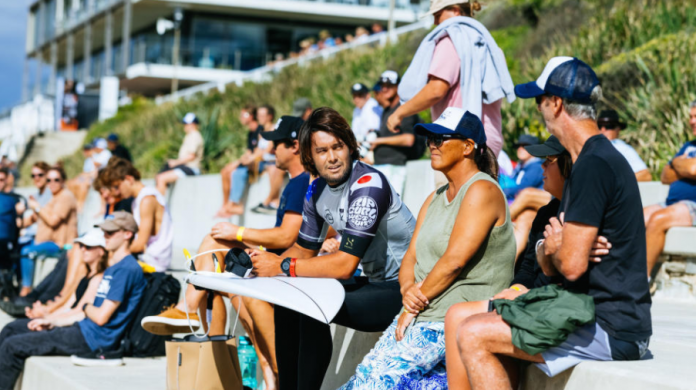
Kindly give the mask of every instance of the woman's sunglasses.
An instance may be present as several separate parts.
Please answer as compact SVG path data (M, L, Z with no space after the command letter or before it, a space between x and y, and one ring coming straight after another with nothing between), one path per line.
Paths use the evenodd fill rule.
M451 139L458 139L463 140L467 138L461 137L462 136L452 135L429 134L426 138L426 147L433 146L437 148L441 147L444 141Z
M47 181L49 183L53 182L58 183L62 182L62 179L58 178L53 178L55 179L48 178Z
M558 158L558 156L547 156L542 164L542 165L547 166L556 162L557 162Z
M33 174L32 173L31 178L41 178L45 176L45 174L41 173L39 174Z

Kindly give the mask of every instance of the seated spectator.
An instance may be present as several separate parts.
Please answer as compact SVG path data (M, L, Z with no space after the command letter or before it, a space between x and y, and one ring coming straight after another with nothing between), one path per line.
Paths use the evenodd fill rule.
M390 70L383 72L376 85L378 90L376 94L377 100L383 110L376 138L370 142L374 155L374 167L382 172L389 180L398 195L403 194L406 177L406 163L415 141L414 126L422 121L417 114L403 119L396 132L388 131L385 120L400 106L398 91L399 76L397 72Z
M457 333L459 352L473 389L488 389L492 384L501 389L516 389L515 375L508 374L500 359L506 356L532 362L550 377L585 361L638 360L645 353L652 330L650 309L651 305L645 262L639 260L645 258L645 228L640 218L641 200L632 169L626 160L599 131L596 122L596 103L601 97L601 87L593 70L580 60L570 57L551 58L538 81L516 86L517 97L537 99L537 106L551 134L555 135L572 156L574 163L571 175L565 183L560 218L552 218L547 226L544 241L537 246L537 260L544 274L561 276L563 289L553 288L558 297L538 301L536 307L545 312L539 317L527 306L518 309L533 317L523 328L542 336L533 341L507 309L502 313L495 311L470 317L461 325ZM589 260L598 235L607 239L611 246L600 262L591 264ZM589 302L582 310L583 318L590 318L589 323L576 327L566 320L570 311L576 315L581 306L570 302L571 293L573 302ZM493 301L493 308L505 307L510 301L502 299ZM551 319L555 314L552 327L536 318ZM568 335L561 331L561 327L576 330ZM527 293L541 298L538 288ZM521 337L512 338L513 331ZM594 309L589 305L594 300Z
M618 151L626 158L635 174L638 181L651 181L652 177L646 165L635 150L629 145L619 138L620 131L626 128L627 124L621 121L617 112L613 110L605 110L600 113L597 122L600 129L601 133L607 137Z
M64 317L54 323L43 325L36 330L13 335L3 332L0 341L0 389L13 389L27 357L34 356L62 356L77 355L81 364L97 361L102 365L111 359L116 364L122 364L122 359L113 350L117 348L125 331L133 318L145 288L146 282L141 269L128 249L137 229L133 216L120 211L116 217L103 223L101 227L104 232L105 245L111 256L110 265L104 272L93 303L86 303L76 311L74 315Z
M277 131L262 133L263 137L273 143L277 167L290 175L291 179L283 192L276 219L275 227L270 229L251 229L224 222L216 224L204 239L197 253L213 250L222 250L217 257L222 259L226 250L237 247L242 248L255 248L262 246L274 253L281 253L294 244L297 239L302 221L304 199L310 180L309 174L305 172L300 159L299 145L297 139L303 121L299 117L283 116ZM277 384L277 369L275 363L275 343L273 325L273 306L265 301L243 297L243 311L239 306L238 300L231 300L256 348L267 384ZM201 302L205 303L206 292L198 290L189 284L186 291L186 300L158 315L144 318L141 323L144 329L152 333L163 335L189 332L189 324L196 327L200 326L202 319L196 313ZM214 264L211 253L195 258L195 270L214 271ZM223 333L226 316L218 316L214 313L213 322L210 326L211 335ZM187 320L186 312L190 313Z
M104 180L105 185L118 192L123 199L134 198L132 205L133 215L138 227L137 233L130 247L130 252L139 254L139 259L144 268L158 272L166 271L170 266L172 255L173 229L171 216L164 196L154 187L145 186L141 181L140 172L128 161L118 158L114 158L109 162L108 171Z
M255 250L251 252L254 274L260 277L275 276L282 272L291 277L320 277L340 279L346 292L343 306L332 321L337 324L361 331L384 331L401 308L401 296L397 279L401 260L408 247L415 225L414 218L381 172L359 161L358 145L347 121L332 109L324 107L315 110L299 132L300 157L304 167L310 174L318 178L310 185L311 196L305 197L301 227L297 242L280 256L266 251ZM332 340L330 326L286 308L275 306L276 355L281 389L319 390L332 356ZM317 256L326 237L329 225L343 234L339 252ZM354 276L361 263L363 276Z
M76 289L63 304L51 311L47 310L45 306L40 306L28 311L27 319L19 319L7 325L3 330L6 335L0 334L0 339L4 339L8 334L26 333L26 330L38 331L44 328L56 327L62 319L71 317L80 312L84 304L93 302L104 271L108 266L108 253L105 248L104 233L98 229L94 229L74 240L82 254L79 259L86 265L87 273L80 280Z
M378 34L384 32L384 28L381 24L374 22L371 28L373 36L374 34Z
M2 277L0 280L0 289L3 295L0 299L5 297L12 298L16 291L14 288L12 271L17 266L12 260L12 256L15 251L19 234L17 206L17 202L15 198L3 192L2 188L6 182L8 174L6 168L0 168L0 270Z
M243 214L244 208L241 202L247 183L249 174L248 170L254 166L257 146L258 146L259 138L263 128L257 121L257 109L252 105L248 104L242 108L239 119L241 124L248 129L246 149L243 155L238 159L226 165L221 171L224 204L218 211L215 216L222 218L227 218L233 215Z
M132 158L130 153L128 149L120 143L119 137L116 133L111 133L107 138L108 149L112 155L117 157L122 158L132 163Z
M399 275L404 308L356 370L355 374L342 389L370 388L375 389L398 388L411 381L419 382L418 388L442 387L445 374L445 315L450 306L459 302L483 301L507 287L512 279L515 253L512 223L510 219L505 196L497 183L497 164L495 155L487 148L485 131L478 117L460 108L449 108L432 124L416 125L416 131L426 136L431 155L431 166L446 176L448 183L430 195L421 209L412 241L404 257Z
M534 220L539 209L551 201L552 196L546 188L546 182L542 189L532 187L523 189L519 192L515 199L510 206L511 216L515 222L515 236L517 244L517 250L516 259L520 256L524 250L527 244L527 239ZM551 136L544 145L559 152L558 157L560 166L565 174L569 175L572 162L569 155L560 153L565 150L556 137ZM540 145L525 146L527 153L531 150L536 150ZM545 156L531 155L536 158Z
M29 196L28 206L35 213L28 218L30 223L38 223L36 236L33 243L22 248L21 255L22 288L19 296L24 296L31 292L34 274L35 260L39 255L51 256L55 257L59 255L65 244L71 243L77 235L77 206L75 197L64 185L66 178L64 170L58 167L53 167L48 170L47 175L48 188L52 194L51 200L43 207L33 196Z
M2 160L0 162L0 167L6 168L8 172L7 180L4 191L7 193L10 193L14 191L16 184L20 178L20 173L16 163L14 160L10 159L6 156L2 156Z
M115 211L124 211L132 213L132 208L133 198L122 199L119 190L116 188L111 188L105 184L105 180L107 180L108 171L102 170L93 184L93 189L99 193L102 199L102 208L96 217L103 217L105 220L112 216Z
M360 26L356 28L355 35L353 41L357 43L362 42L368 39L370 35L368 31L365 27Z
M544 188L552 194L554 198L546 205L540 208L534 219L524 252L524 256L515 264L515 276L509 287L493 297L493 299L513 299L531 289L562 281L558 276L550 277L545 276L539 266L536 259L536 243L543 239L546 226L552 218L557 216L565 181L569 177L572 164L571 157L553 135L543 145L527 146L528 151L534 156L546 159L542 165L544 169ZM445 318L447 381L449 390L470 390L469 382L465 368L459 355L457 344L457 330L460 324L467 318L475 314L485 313L488 309L489 300L457 303L450 307ZM591 256L595 257L605 254L606 249L593 249Z
M383 109L377 101L377 100L370 96L370 90L364 84L356 83L351 88L352 98L354 106L351 127L359 145L368 141L368 134L373 133L377 133L380 128L381 120ZM368 150L361 150L361 158L367 158Z
M311 102L308 98L301 97L297 99L293 102L292 111L292 116L299 117L304 121L308 119L311 114L313 110Z
M52 193L47 187L48 181L47 183L46 175L51 166L42 160L33 164L31 170L31 175L32 181L37 190L37 191L33 196L42 208L52 199ZM22 226L24 230L19 242L21 246L30 243L32 243L36 234L38 225L31 222L30 215L23 216Z
M255 160L259 163L258 173L267 172L269 177L270 185L270 189L266 199L251 209L252 212L275 216L280 198L280 192L284 183L286 175L283 171L276 168L275 163L275 156L272 152L273 148L273 144L262 137L259 140L259 147L257 151L257 156ZM264 131L269 132L274 130L279 125L276 121L276 112L273 106L266 104L258 108L257 115L260 124L264 127Z
M664 247L666 234L670 228L681 226L696 226L696 139L684 144L671 161L667 163L662 172L661 179L662 183L670 185L669 192L665 203L644 207L644 217L647 234L647 268L651 275ZM690 115L689 124L694 136L696 136L696 100L690 103Z
M90 160L95 169L89 170L87 177L83 180L78 180L74 187L69 187L74 194L77 200L78 213L81 212L93 181L96 177L99 171L105 168L112 155L109 149L107 148L108 144L106 140L102 138L94 140L90 156Z
M533 156L526 151L525 146L540 144L538 138L534 136L523 134L513 146L517 154L518 162L513 172L513 179L516 184L503 190L509 200L513 200L524 188L532 188L541 189L543 186L543 181L541 164L541 160Z
M162 195L166 195L166 190L169 184L176 182L178 179L187 176L194 176L200 174L200 165L204 152L204 141L199 131L199 121L197 117L194 113L190 112L186 114L182 120L184 127L185 136L180 147L177 159L168 160L165 165L156 176L156 187Z

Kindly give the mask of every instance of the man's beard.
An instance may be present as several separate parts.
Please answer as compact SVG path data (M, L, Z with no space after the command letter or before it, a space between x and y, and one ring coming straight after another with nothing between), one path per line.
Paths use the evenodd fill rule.
M327 182L328 185L333 186L337 186L347 181L350 176L352 169L352 163L349 163L340 178L336 179L331 177L323 176L319 175Z

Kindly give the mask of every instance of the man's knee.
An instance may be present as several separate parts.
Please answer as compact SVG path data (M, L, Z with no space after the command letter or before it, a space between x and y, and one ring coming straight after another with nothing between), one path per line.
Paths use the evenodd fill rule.
M472 316L462 322L457 329L457 343L461 351L473 350L478 348L481 344L486 330L486 326L483 322L478 320L476 316Z
M669 229L670 227L674 226L673 210L668 207L654 212L651 216L646 227L648 234L655 233L663 233Z
M462 322L473 314L467 309L466 303L459 303L461 304L456 304L450 307L447 312L445 318L445 325L446 329L457 329Z

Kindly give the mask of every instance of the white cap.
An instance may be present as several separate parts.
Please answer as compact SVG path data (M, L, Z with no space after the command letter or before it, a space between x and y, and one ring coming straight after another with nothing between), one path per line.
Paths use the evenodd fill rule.
M435 122L432 123L441 126L454 132L460 122L466 113L467 111L461 108L453 107L449 107L445 109L445 110Z
M74 242L83 244L83 245L91 247L95 247L99 246L105 249L105 240L103 232L101 229L92 229L86 233L82 236L75 239Z
M108 146L107 141L103 138L99 138L94 141L94 147L102 149L106 149Z

